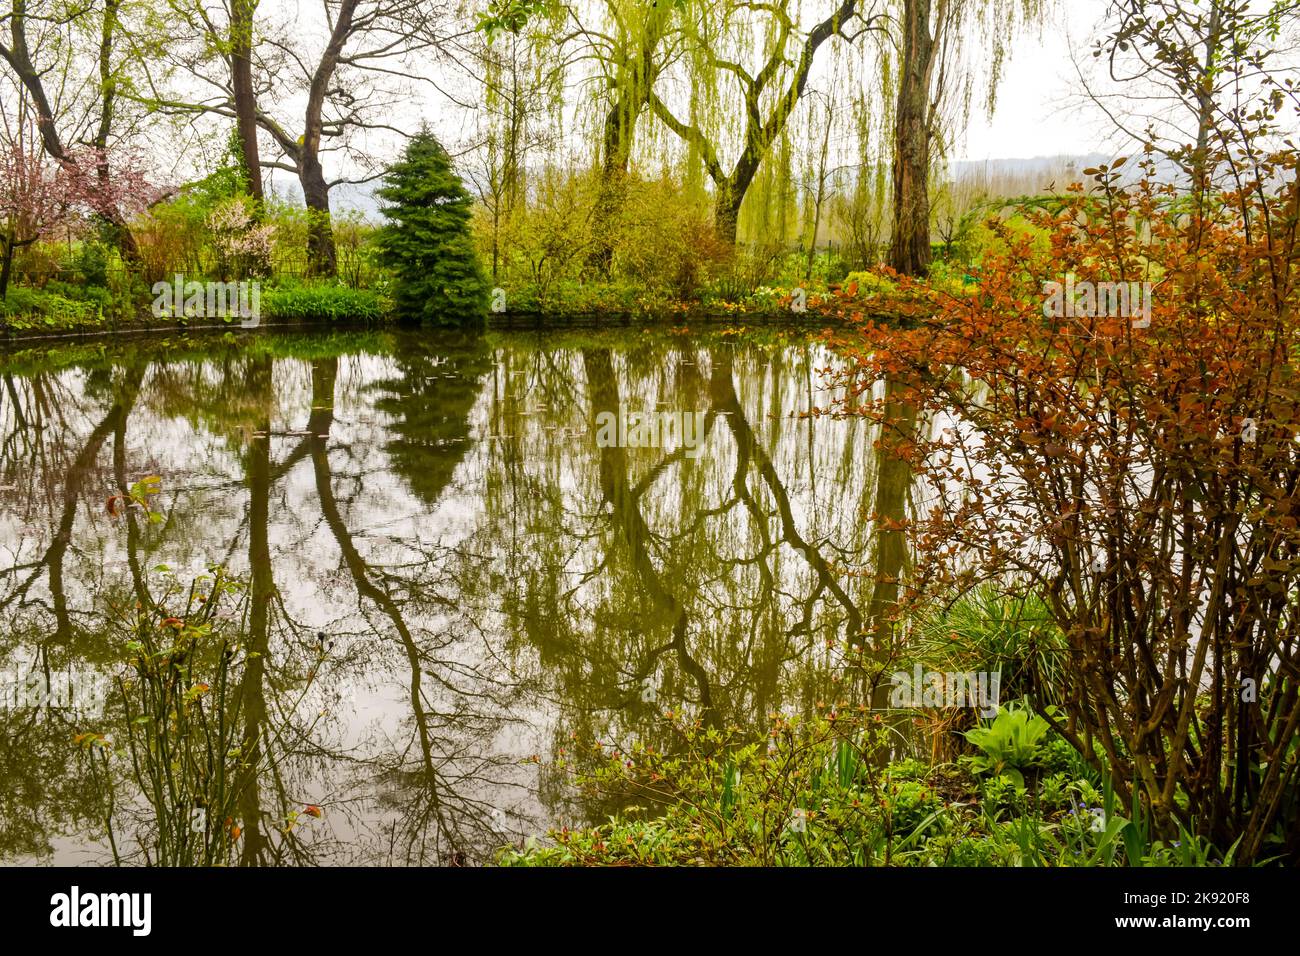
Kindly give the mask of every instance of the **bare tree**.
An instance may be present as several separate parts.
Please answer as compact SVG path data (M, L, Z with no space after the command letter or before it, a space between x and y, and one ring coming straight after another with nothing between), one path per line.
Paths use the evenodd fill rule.
M211 9L200 0L180 13L194 34L184 56L185 67L211 92L173 95L155 85L148 100L151 106L172 113L235 118L246 163L257 154L260 167L291 172L300 183L309 217L307 246L308 270L315 275L334 276L338 269L331 221L330 191L338 185L370 182L381 174L361 139L376 133L407 134L385 120L420 75L417 57L449 39L437 32L446 10L419 0L320 0L319 21L256 22L254 0L223 0L223 10ZM273 158L262 158L247 129L251 120L270 140ZM349 172L327 177L326 160L332 156ZM197 48L213 51L206 56L193 56ZM296 123L286 117L298 111Z
M106 197L113 191L114 170L110 168L110 152L119 140L120 90L128 52L133 43L122 17L122 0L106 0L102 6L75 4L67 5L49 0L12 0L9 9L0 14L0 57L34 110L42 148L59 166L76 171L79 149L93 151L94 179L106 198L95 206L110 227L123 257L131 261L138 257L137 245L127 225L125 210ZM90 59L77 50L94 50Z

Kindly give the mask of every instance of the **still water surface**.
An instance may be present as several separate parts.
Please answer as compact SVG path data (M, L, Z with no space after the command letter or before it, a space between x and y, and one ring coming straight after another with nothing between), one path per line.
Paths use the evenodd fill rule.
M541 333L341 332L87 346L0 358L0 684L33 669L128 680L132 615L205 592L217 565L239 581L202 640L239 646L231 717L266 756L241 801L236 861L263 864L410 864L484 861L496 847L553 826L599 819L610 809L578 794L568 775L589 759L575 741L676 743L665 710L763 733L774 710L807 711L826 699L853 699L836 647L860 629L868 583L874 428L866 421L806 415L833 400L823 372L840 361L817 334L771 328L688 333L663 329ZM116 848L125 862L143 862L161 824L123 746L130 719L110 693L102 715L8 699L0 714L0 862L112 863L103 817L107 783L112 783ZM598 441L598 422L637 413L703 416L700 436L668 428L656 448ZM73 736L89 732L111 735L100 774ZM148 475L161 481L133 505L119 497Z

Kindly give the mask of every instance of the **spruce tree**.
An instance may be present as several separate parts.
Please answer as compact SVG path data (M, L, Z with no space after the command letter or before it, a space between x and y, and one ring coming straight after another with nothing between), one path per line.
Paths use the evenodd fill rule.
M487 284L477 258L470 232L472 199L452 168L450 156L432 134L424 129L410 140L401 160L389 168L377 194L387 205L381 209L390 222L379 231L377 242L379 261L395 273L395 303L400 313L446 324L482 317L486 306Z

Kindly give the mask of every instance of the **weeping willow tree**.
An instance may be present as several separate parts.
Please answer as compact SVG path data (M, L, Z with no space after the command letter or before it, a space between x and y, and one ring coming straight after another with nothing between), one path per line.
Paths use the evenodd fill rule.
M720 241L734 245L742 204L754 195L746 230L779 244L798 231L800 187L793 172L801 153L790 128L797 117L814 126L817 116L799 117L798 108L816 64L826 62L829 49L835 82L852 84L857 71L854 58L835 59L840 49L851 50L859 37L869 32L886 41L885 17L879 12L860 14L861 0L842 0L804 17L799 0L764 3L693 0L494 0L480 24L489 37L487 60L488 107L499 114L483 144L490 168L499 170L482 190L495 223L527 195L517 186L525 168L516 156L521 124L537 126L528 110L545 109L557 140L571 142L576 132L592 159L597 179L590 219L591 247L585 260L588 273L608 278L612 271L618 220L626 203L628 175L646 171L637 162L657 164L679 182L687 195L711 199ZM550 68L548 97L518 92L519 58Z
M881 147L891 139L883 130L883 125L892 115L892 109L884 108L875 97L864 92L854 97L852 107L854 129L855 163L848 171L851 180L843 185L843 194L833 203L833 215L838 231L843 237L848 260L857 268L867 268L879 262L879 249L887 233L889 209L890 161L889 149Z
M492 4L479 21L480 42L473 50L477 57L483 99L476 164L467 173L487 220L491 280L496 282L509 254L501 239L508 232L514 215L527 201L529 155L547 152L562 126L564 82L569 63L564 56L556 57L554 37L565 10L559 5L531 0L511 0Z
M600 167L601 175L593 231L596 238L589 264L607 278L612 267L613 251L611 224L623 202L636 125L649 106L652 88L664 61L666 44L676 12L683 6L683 0L605 0L603 7L611 26L610 31L584 30L597 52L603 88L597 101L603 106Z
M544 112L546 124L560 141L569 125L587 138L599 178L590 230L595 240L586 261L592 271L608 279L614 255L613 227L624 201L638 122L647 111L651 89L671 49L674 23L686 0L589 0L569 3L558 0L493 0L478 24L487 37L485 48L487 106L497 115L485 143L490 165L500 168L502 204L510 209L526 197L523 187L524 166L519 145L525 129L539 129L537 112ZM531 65L531 82L519 82Z
M691 162L700 163L714 186L715 229L725 241L735 242L741 207L765 160L782 142L786 128L806 88L819 52L834 38L851 47L862 35L885 31L885 17L877 11L863 12L860 0L841 0L808 28L803 27L797 0L777 0L771 3L732 2L723 4L683 0L680 11L681 56L674 65L672 84L658 83L649 91L649 104L656 118L685 143ZM789 176L789 156L787 150L781 172L770 182L782 189ZM737 154L733 162L723 160L728 146Z
M585 254L586 272L609 278L613 263L615 226L625 202L628 177L640 162L668 164L689 194L709 186L718 237L734 245L739 227L778 246L804 231L797 223L801 188L794 169L802 160L800 138L821 143L816 176L816 219L820 221L828 191L848 196L830 210L860 266L889 235L889 263L906 274L921 275L928 269L932 179L966 125L977 84L987 84L990 110L1010 43L1024 26L1041 20L1051 0L575 0L495 0L480 25L491 36L509 34L503 48L485 53L487 100L494 125L484 144L492 170L489 206L509 210L526 199L522 142L541 128L591 158L598 179L590 215L591 249ZM847 111L801 107L813 78L826 90L849 91ZM826 123L842 124L848 147L831 135ZM834 190L827 186L830 166L836 169Z

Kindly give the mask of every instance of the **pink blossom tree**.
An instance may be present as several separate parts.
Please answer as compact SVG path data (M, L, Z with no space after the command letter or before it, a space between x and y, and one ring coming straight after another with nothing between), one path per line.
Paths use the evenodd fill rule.
M66 221L71 203L66 177L59 165L51 162L41 152L16 143L0 151L0 221L4 225L0 239L0 298L6 297L16 250L35 242Z
M0 278L0 299L6 295L16 251L48 236L69 223L93 216L108 218L141 211L163 193L146 181L133 157L127 156L116 161L104 151L90 146L66 153L62 160L55 161L20 137L0 148ZM112 171L107 178L102 173L106 168Z

